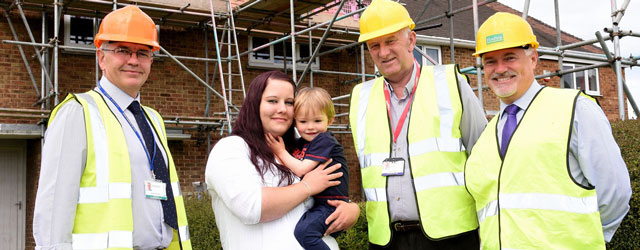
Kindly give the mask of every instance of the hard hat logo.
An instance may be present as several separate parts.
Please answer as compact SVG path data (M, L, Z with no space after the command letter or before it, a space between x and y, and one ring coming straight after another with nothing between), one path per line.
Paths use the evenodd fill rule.
M395 1L385 0L373 0L372 2L363 13L359 21L360 31L358 42L363 42L378 37L393 33L407 27L412 29L416 26L405 7Z
M95 38L94 43L99 49L104 41L110 41L127 42L141 44L151 46L153 51L159 50L159 44L157 38L157 32L155 24L151 18L147 14L140 10L137 6L130 5L123 8L115 10L107 15L102 21L98 33Z
M486 41L487 45L502 42L504 42L504 38L502 33L498 34L492 35L491 36L487 36Z
M531 27L522 17L510 13L502 12L498 12L491 16L482 24L477 33L476 50L473 55L478 57L485 53L498 50L510 48L529 46L533 48L538 48L539 45Z

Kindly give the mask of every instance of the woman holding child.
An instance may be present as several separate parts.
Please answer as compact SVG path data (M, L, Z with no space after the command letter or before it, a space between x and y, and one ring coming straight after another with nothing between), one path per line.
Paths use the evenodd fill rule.
M295 143L294 132L292 126L295 85L289 76L279 71L270 71L257 76L251 84L241 110L234 125L232 136L221 139L211 151L206 168L206 181L210 193L222 244L224 250L245 249L302 249L294 236L294 228L304 213L314 204L310 197L330 187L340 184L337 180L343 173L332 173L341 167L339 163L328 167L330 160L309 172L300 180L290 169L280 164L266 142L265 134L281 137L290 153ZM356 204L342 201L329 201L337 209L325 220L329 226L325 235L349 228L356 222L360 210ZM325 236L325 240L333 248L337 249L337 244L333 238Z

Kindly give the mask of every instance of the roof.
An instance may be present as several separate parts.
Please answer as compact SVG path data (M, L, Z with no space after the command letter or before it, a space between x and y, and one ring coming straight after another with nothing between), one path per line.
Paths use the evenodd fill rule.
M450 37L449 21L446 17L420 24L418 23L440 15L444 15L448 10L448 1L440 0L425 1L423 0L404 0L403 3L416 23L418 28L442 23L441 27L418 31L417 34L422 35L441 37ZM475 41L475 35L473 17L473 12L471 6L471 1L465 0L452 0L452 8L454 11L468 6L468 10L453 15L454 37L459 39ZM551 26L535 18L528 16L527 20L531 26L536 37L541 46L553 48L557 47L555 26ZM497 2L493 2L484 5L478 6L478 24L479 26L489 17L497 12L509 12L521 16L523 13ZM562 45L571 44L582 40L564 31L562 33ZM604 53L601 49L592 45L586 45L572 50L595 53ZM425 3L429 4L425 10ZM424 10L424 14L420 15Z

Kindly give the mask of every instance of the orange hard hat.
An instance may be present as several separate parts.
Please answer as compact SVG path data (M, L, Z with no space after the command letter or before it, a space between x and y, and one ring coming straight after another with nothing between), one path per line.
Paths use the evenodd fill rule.
M109 41L128 42L147 45L151 47L154 52L159 49L156 27L152 19L146 14L140 10L137 6L130 5L123 8L113 11L104 17L100 26L99 31L94 40L94 44L99 49L103 41Z

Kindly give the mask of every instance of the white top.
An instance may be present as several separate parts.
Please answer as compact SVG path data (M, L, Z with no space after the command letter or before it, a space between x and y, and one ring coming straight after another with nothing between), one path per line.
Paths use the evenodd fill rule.
M262 249L268 250L273 249L302 249L294 235L294 228L301 217L313 204L313 199L308 199L277 220L260 223L262 194L262 187L278 187L279 177L270 171L266 172L263 181L250 159L250 149L244 140L238 136L229 136L218 141L209 155L205 175L207 186L212 199L212 204L217 225L220 231L220 236L223 249L227 250ZM338 249L336 240L329 236L323 239L334 249ZM299 178L295 177L293 182L299 182Z

